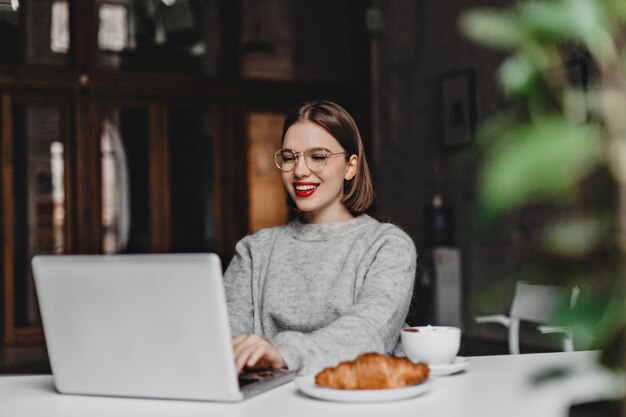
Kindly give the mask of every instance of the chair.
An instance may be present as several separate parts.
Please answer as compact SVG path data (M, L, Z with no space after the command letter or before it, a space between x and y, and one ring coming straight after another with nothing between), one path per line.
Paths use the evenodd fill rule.
M550 325L555 308L569 303L570 308L574 308L578 299L579 287L569 288L564 287L530 284L519 280L516 285L514 299L508 316L503 314L480 316L475 317L476 323L500 323L509 329L509 350L511 354L519 354L519 328L521 320L537 323L539 331L544 334L559 333L563 334L563 350L569 352L574 351L572 331L570 327Z

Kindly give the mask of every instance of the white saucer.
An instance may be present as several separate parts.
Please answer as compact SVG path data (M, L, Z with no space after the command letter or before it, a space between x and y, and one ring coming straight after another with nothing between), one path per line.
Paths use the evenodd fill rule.
M465 369L469 366L469 361L466 357L457 356L453 362L449 364L437 365L429 365L430 371L430 376L442 376L454 374L459 372Z
M298 389L306 395L319 399L331 401L346 402L370 402L389 401L403 399L418 396L427 392L431 389L433 384L430 378L417 385L393 389L367 390L345 390L322 387L316 385L313 374L309 376L301 377L296 378L295 383Z

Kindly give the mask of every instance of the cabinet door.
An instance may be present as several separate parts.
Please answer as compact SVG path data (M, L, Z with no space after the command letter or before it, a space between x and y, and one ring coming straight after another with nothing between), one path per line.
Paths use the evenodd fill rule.
M72 153L69 147L67 102L59 97L53 102L4 94L2 102L2 200L8 203L2 205L3 249L2 272L5 292L4 319L4 338L8 343L42 339L41 326L30 262L33 256L40 254L58 254L68 252L71 244L70 223L68 219L71 208L68 203L71 187L70 178L67 174L71 168L67 155Z
M69 63L68 51L70 47L68 2L64 0L15 0L11 1L0 1L0 37L2 44L0 51L0 65L41 65L60 68L67 67Z
M213 252L217 251L215 218L221 207L216 207L218 200L216 195L219 191L220 185L215 183L218 176L218 163L226 163L222 159L218 160L214 149L215 143L213 118L208 108L175 106L168 109L168 135L167 142L169 150L168 158L170 191L168 198L170 208L171 248L172 252Z
M218 43L219 35L218 0L186 0L164 1L126 0L92 0L97 8L97 43L93 45L91 53L95 53L97 67L108 71L131 72L140 72L144 71L174 74L201 74L207 76L216 76L218 64Z
M114 106L105 106L100 117L101 183L102 205L101 209L102 247L104 253L148 253L151 249L151 237L153 233L151 221L152 213L159 207L154 207L150 174L153 151L151 145L149 124L150 112L147 106Z
M204 107L170 106L156 101L147 106L107 105L101 115L101 142L102 247L104 253L193 252L216 252L216 236L215 217L220 208L215 206L219 186L215 183L218 167L214 145L214 129L210 110Z

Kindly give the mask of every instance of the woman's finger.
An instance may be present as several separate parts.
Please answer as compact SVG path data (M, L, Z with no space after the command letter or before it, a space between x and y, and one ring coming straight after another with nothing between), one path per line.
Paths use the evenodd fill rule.
M265 358L267 347L263 345L256 345L255 348L245 363L246 367L251 368L255 367L258 363L261 358Z
M264 340L264 343L258 346L249 358L246 364L247 367L268 368L266 367L279 368L283 368L287 366L279 350L270 342Z
M255 335L241 335L236 338L237 340L233 339L233 349L236 357L238 355L241 350L248 346L250 346L256 343L256 339L259 337Z
M256 348L253 346L249 346L244 348L243 348L239 354L235 357L235 361L237 372L237 373L241 373L250 357Z
M257 335L241 335L233 339L234 354L237 371L239 374L244 368L265 367L272 367L279 368L286 367L284 360L276 347L266 339Z

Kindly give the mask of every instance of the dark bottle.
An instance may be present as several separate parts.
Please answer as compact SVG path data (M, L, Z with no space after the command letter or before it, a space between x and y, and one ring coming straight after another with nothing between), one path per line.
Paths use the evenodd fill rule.
M432 204L426 207L424 213L424 243L429 250L436 247L450 247L454 246L454 230L452 210L444 205L442 197L438 194L433 197Z
M452 210L448 207L444 206L442 197L438 194L433 197L432 203L425 208L423 214L423 244L421 250L410 313L406 321L411 325L422 325L433 324L435 311L435 279L436 275L433 251L438 247L454 247L454 234L452 220Z

